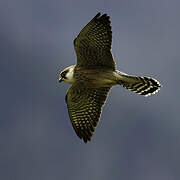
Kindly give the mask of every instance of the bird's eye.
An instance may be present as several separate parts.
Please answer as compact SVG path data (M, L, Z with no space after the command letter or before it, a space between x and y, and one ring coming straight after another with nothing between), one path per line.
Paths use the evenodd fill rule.
M64 80L66 77L66 75L67 71L65 71L61 73L61 76Z

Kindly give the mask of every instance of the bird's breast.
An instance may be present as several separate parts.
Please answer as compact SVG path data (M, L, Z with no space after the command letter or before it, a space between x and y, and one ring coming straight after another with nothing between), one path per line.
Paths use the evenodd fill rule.
M101 69L97 70L85 70L78 72L75 76L77 80L81 80L85 85L87 87L91 88L106 87L110 87L116 84L116 80L114 76L113 75L113 71L108 70L104 70Z

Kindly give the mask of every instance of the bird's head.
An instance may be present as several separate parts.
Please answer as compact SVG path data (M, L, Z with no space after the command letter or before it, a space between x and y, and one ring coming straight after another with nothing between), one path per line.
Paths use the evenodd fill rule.
M59 82L62 82L63 81L71 84L75 81L74 76L74 71L75 65L71 65L73 66L70 66L66 68L60 73L59 78Z

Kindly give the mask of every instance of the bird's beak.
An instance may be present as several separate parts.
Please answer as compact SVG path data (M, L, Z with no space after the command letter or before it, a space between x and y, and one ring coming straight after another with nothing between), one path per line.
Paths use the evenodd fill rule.
M59 79L59 83L61 83L63 81L61 77Z

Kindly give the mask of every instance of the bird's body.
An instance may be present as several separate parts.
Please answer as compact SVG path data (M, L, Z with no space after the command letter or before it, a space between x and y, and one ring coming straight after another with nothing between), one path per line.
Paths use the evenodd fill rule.
M77 64L66 68L60 73L59 81L64 81L68 83L72 84L67 93L66 97L66 101L70 118L74 129L76 132L76 134L86 142L91 139L91 135L92 136L101 114L102 107L105 101L109 91L113 85L121 85L124 87L141 95L148 96L157 92L160 88L160 83L156 80L152 78L148 77L140 77L128 75L117 70L116 71L115 64L111 52L111 47L112 35L109 17L105 13L101 16L99 12L83 29L78 36L74 41L74 45L77 56Z
M117 79L118 73L115 71L108 69L104 68L95 69L91 69L79 68L74 65L69 68L69 74L68 72L67 77L64 81L69 83L72 84L77 81L80 81L85 84L86 87L93 88L106 87L110 87L117 84ZM73 76L72 74L71 72L73 72Z

